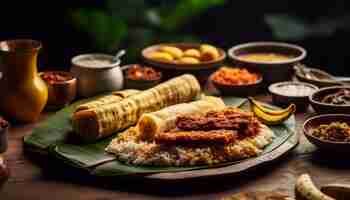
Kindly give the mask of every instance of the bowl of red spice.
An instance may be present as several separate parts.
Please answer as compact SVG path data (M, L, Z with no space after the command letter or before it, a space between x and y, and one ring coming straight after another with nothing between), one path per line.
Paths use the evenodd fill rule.
M158 84L160 83L162 76L162 72L158 71L151 67L145 66L138 64L133 64L122 67L122 68L126 69L124 73L125 81L125 88L132 89L139 89L144 90L153 87Z
M73 101L75 99L77 91L77 81L76 79L71 73L63 71L47 71L39 73L40 77L44 80L47 85L48 89L48 97L47 108L50 109L58 109L63 107L67 105Z
M7 139L9 124L5 119L0 116L0 154L5 152L7 150L8 142L7 144Z
M216 89L220 91L221 95L244 96L250 95L254 95L259 92L260 87L263 79L261 74L258 72L249 70L245 68L231 67L223 66L212 74L210 78L212 82Z

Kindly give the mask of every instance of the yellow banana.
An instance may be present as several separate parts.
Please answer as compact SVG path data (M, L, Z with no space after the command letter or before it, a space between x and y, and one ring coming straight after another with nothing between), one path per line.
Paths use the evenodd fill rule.
M254 103L251 101L252 103L251 108L256 117L265 124L270 125L277 125L282 123L286 120L295 112L296 108L297 107L293 104L292 104L287 108L282 110L274 111L268 108L264 107L254 100L253 99Z
M252 106L256 106L257 107L264 112L271 115L281 115L285 113L290 111L292 105L288 105L290 106L284 109L276 110L275 110L265 107L257 101L252 98L253 97L248 97L248 99Z

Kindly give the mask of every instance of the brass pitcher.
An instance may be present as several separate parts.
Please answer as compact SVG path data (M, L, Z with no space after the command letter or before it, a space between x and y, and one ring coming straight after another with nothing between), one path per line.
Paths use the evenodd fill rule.
M2 74L0 80L0 112L6 116L21 122L32 122L36 120L46 104L48 96L48 90L44 81L39 76L37 72L37 59L38 53L42 46L39 41L29 40L9 40L0 42L0 71Z

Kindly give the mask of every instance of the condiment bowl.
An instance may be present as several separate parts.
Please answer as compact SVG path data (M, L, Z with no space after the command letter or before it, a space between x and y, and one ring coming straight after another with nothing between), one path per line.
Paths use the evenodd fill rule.
M345 122L349 124L350 122L350 115L348 114L323 114L325 115L320 115L307 119L303 125L303 131L307 139L316 146L321 149L333 153L350 153L350 142L339 142L324 140L319 138L312 135L312 130L318 127L319 125L324 124L329 124L333 122Z
M338 114L346 113L350 113L350 104L342 105L336 105L327 103L323 103L322 100L324 97L328 95L336 92L340 90L341 89L349 89L350 91L350 86L334 86L330 87L327 87L320 89L314 93L309 97L310 102L312 106L317 113L340 113Z
M114 56L105 54L94 53L92 54L84 54L73 57L71 60L72 65L70 70L77 79L77 85L78 95L84 97L89 97L106 92L110 92L119 90L123 88L123 75L119 65L121 61L119 60L114 61Z
M7 150L8 144L7 138L8 136L9 123L6 121L0 116L0 154L4 153Z
M66 80L51 82L44 80L47 85L48 89L48 97L47 106L46 104L47 109L53 109L51 110L59 109L67 105L73 101L76 97L77 89L77 79L71 73L63 71L45 71L38 74L42 77L45 73L57 74L67 78L66 79Z
M278 42L252 42L238 45L233 47L228 50L228 55L233 62L235 66L243 66L249 68L257 69L263 73L265 83L271 83L285 81L291 79L293 74L293 66L297 63L301 62L305 58L307 53L305 49L301 47L296 45ZM287 60L279 61L268 62L258 61L246 61L239 56L250 53L276 53L291 56L291 58Z
M256 82L252 84L242 85L228 85L220 83L212 79L213 74L210 79L215 88L224 96L226 95L231 96L250 96L255 95L259 92L261 88L261 84L263 81L261 74L260 77ZM259 72L256 73L260 74Z
M124 78L125 82L124 83L124 87L127 89L136 89L143 90L151 88L157 85L161 82L162 77L162 73L161 73L159 78L152 80L137 80L129 78L127 74L127 70L134 65L132 64L128 65L126 65L121 67L123 70Z
M292 103L294 103L297 107L297 111L302 111L306 109L309 105L309 96L314 92L318 90L318 87L314 85L308 83L287 81L288 82L282 82L271 84L268 89L272 96L273 103L279 106L286 106Z

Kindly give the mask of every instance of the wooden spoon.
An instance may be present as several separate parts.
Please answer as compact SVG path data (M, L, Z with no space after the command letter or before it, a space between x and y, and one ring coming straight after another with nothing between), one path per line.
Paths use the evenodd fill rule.
M349 200L350 198L350 185L346 184L330 184L328 185L322 186L321 189L322 192L338 200Z

